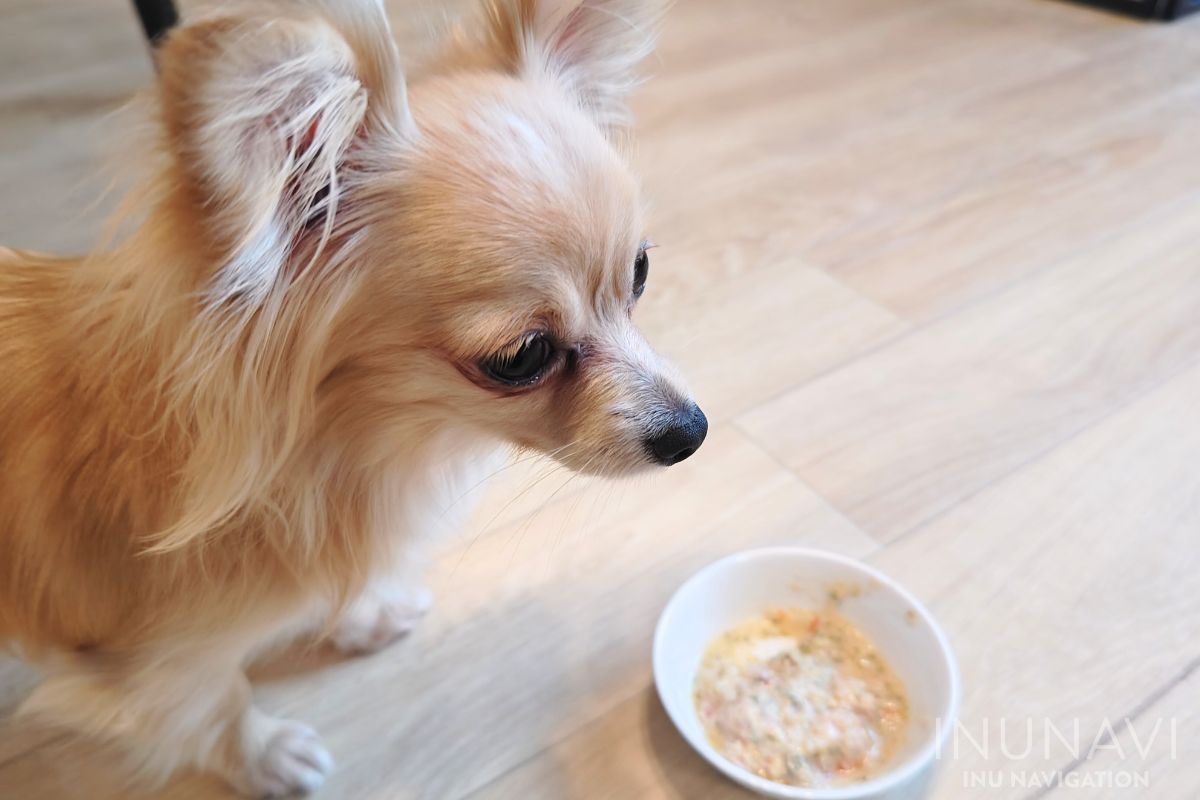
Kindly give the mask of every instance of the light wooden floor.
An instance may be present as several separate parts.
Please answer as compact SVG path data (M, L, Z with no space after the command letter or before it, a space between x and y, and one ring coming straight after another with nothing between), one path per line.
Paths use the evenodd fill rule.
M935 798L1200 798L1200 69L1200 20L1168 26L1141 24L1049 0L680 0L649 82L638 100L641 169L654 204L655 271L639 317L652 339L683 366L714 425L699 456L654 479L612 486L520 466L503 474L463 540L447 543L430 579L439 604L415 636L378 657L265 676L260 693L265 707L316 724L340 764L323 797L380 800L400 798L744 798L706 766L676 736L650 688L651 627L670 592L700 565L746 546L785 543L817 545L869 559L913 589L945 623L962 663L965 732L991 740L986 757L968 744L943 758ZM151 77L125 0L0 0L0 243L57 250L84 247L108 203L91 209L100 117ZM109 755L11 719L0 728L0 798L124 798L109 769ZM429 0L414 10L392 3L402 40L414 42L439 14ZM1 665L0 706L8 714L35 679L13 663ZM213 782L189 778L166 789L167 798L226 797ZM1046 722L1068 735L1078 723L1083 758L1043 731ZM1053 769L1069 773L1062 786L1042 790L1027 782ZM1121 775L1146 771L1151 788L1120 788ZM1108 723L1116 732L1090 759L1086 751ZM980 774L1001 787L970 788Z

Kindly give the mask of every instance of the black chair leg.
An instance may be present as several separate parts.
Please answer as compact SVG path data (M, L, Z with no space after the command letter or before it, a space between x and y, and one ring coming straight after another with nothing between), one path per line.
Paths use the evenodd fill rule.
M133 0L138 15L147 38L152 46L156 46L170 29L178 22L178 15L173 0Z

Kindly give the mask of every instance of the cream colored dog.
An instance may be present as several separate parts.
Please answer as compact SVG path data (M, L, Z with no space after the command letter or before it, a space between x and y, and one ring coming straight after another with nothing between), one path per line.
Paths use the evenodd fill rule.
M24 710L125 743L145 775L164 776L182 765L217 771L248 795L277 795L316 788L332 760L308 727L257 712L241 668L264 643L330 618L333 642L351 651L373 650L407 631L428 605L412 576L416 548L506 444L539 451L576 470L612 476L683 459L701 445L707 422L677 377L648 347L630 321L649 269L638 187L618 149L636 64L651 51L659 10L649 0L494 0L475 31L460 32L407 86L382 10L372 0L314 1L223 8L172 33L159 55L157 169L129 204L136 224L118 244L78 262L0 251L0 636L49 673Z

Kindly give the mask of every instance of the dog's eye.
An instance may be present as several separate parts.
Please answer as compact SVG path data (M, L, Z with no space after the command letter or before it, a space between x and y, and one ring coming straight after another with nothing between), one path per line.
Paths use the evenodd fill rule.
M645 244L639 250L634 263L633 295L635 299L640 298L644 292L649 268L649 261Z
M554 348L545 334L537 333L527 337L515 352L492 357L483 362L483 369L493 380L511 386L525 386L536 382L541 376L554 354Z

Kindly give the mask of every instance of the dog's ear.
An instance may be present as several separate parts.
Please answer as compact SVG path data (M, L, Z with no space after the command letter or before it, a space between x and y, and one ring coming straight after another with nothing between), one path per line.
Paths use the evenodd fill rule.
M258 302L274 287L301 234L314 228L330 231L348 158L363 141L389 137L404 139L412 129L398 54L377 0L311 0L305 3L257 4L252 8L225 7L172 33L159 54L159 91L166 145L174 164L175 183L195 209L206 242L220 253L221 266L210 287L213 297Z
M503 68L517 75L547 75L561 82L604 130L620 128L629 123L629 113L624 101L639 81L637 71L639 64L653 51L667 0L488 0L485 6L487 13L487 35L491 49Z

